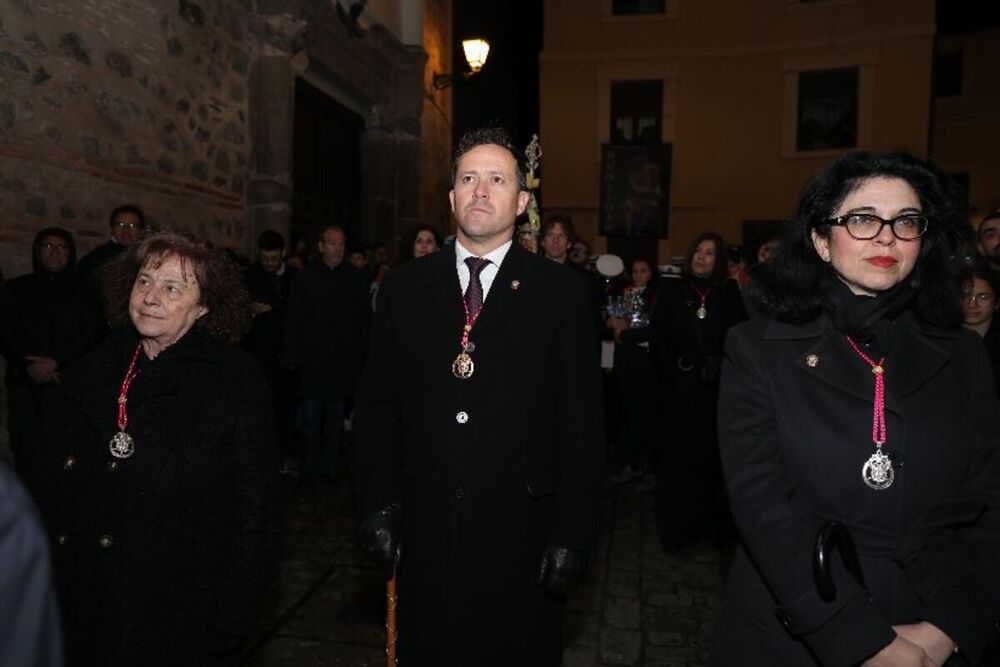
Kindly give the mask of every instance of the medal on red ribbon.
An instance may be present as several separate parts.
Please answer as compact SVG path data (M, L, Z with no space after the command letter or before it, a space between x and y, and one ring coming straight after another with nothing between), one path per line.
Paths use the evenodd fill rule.
M109 451L114 458L125 459L134 454L134 440L126 430L128 425L127 404L127 396L131 385L138 373L136 365L141 349L141 341L137 346L133 354L126 373L122 383L117 403L117 425L119 430L111 439L109 445Z

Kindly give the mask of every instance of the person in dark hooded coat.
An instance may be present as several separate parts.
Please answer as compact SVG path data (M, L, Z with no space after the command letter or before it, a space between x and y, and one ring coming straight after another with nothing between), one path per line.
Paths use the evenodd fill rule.
M76 247L72 235L66 230L56 227L48 227L38 232L33 241L33 273L8 280L9 306L6 318L10 326L5 326L4 345L8 354L7 383L9 394L11 444L17 470L23 475L29 475L39 431L38 399L56 383L64 366L87 351L98 339L100 328L96 305L76 272Z

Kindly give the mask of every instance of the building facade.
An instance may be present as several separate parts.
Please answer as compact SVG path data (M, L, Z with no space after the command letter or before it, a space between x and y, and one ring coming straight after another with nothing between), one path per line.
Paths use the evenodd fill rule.
M903 7L892 0L713 0L707 3L693 0L545 0L544 46L541 61L541 126L545 212L571 215L578 232L599 251L657 254L661 263L685 252L692 239L702 231L718 231L730 244L755 245L789 215L806 180L833 157L852 147L879 150L906 149L925 156L928 150L935 15L934 0L914 0ZM627 167L638 150L646 169ZM602 150L605 143L627 148Z
M1000 27L959 34L952 34L939 37L936 48L933 130L931 138L931 154L942 167L955 176L968 193L973 223L977 223L986 214L1000 209L1000 49Z

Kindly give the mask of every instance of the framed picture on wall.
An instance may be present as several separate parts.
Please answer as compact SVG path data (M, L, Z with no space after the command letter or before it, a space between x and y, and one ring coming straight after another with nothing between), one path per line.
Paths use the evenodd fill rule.
M599 231L602 235L645 238L669 238L670 185L672 145L657 143L623 145L603 144L601 152L601 179Z

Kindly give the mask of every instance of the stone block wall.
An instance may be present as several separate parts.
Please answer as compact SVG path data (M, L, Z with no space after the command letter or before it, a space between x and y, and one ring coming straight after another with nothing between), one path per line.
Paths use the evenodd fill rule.
M36 230L48 224L63 226L75 234L81 253L106 240L108 215L115 206L129 201L142 205L153 227L193 232L225 246L240 247L244 240L244 192L249 154L248 77L254 55L251 20L241 0L127 2L108 0L12 0L0 4L0 265L8 277L30 270L29 243Z

